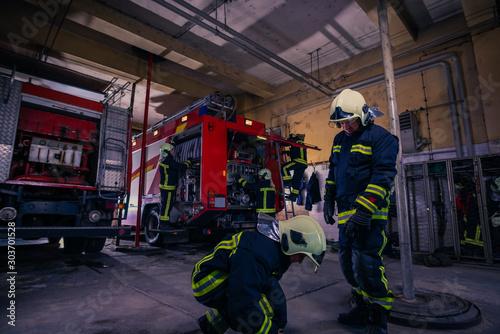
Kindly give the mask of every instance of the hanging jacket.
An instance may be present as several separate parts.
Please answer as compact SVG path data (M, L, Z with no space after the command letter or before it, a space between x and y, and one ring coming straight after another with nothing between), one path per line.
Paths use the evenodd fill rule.
M248 333L277 333L285 327L287 321L286 304L286 298L278 282L291 264L289 257L284 254L279 243L272 240L256 231L246 231L227 237L222 241L207 255L195 265L192 275L191 282L195 297L199 302L205 305L210 305L213 299L223 299L232 328L245 328Z
M189 165L189 161L181 164L175 161L173 156L169 153L164 159L159 161L160 179L160 186L159 184L160 189L171 190L175 190L178 180L178 171L185 171Z
M306 195L306 200L305 209L309 211L313 210L311 209L313 204L321 201L321 196L318 178L315 172L313 172L306 187L307 192Z
M391 185L397 172L396 165L396 160L399 148L398 139L385 129L370 122L366 127L361 126L355 133L348 135L343 131L335 136L330 159L330 168L325 187L329 187L334 190L334 194L338 209L338 225L345 223L361 206L363 210L373 213L372 223L379 224L387 224L389 198L391 191Z
M267 214L276 212L275 204L276 196L275 188L271 184L271 180L265 180L258 182L252 183L245 181L242 177L238 181L246 191L252 191L256 194L257 204L256 212L258 213L262 212Z
M294 161L304 165L307 169L307 149L302 147L291 146L290 149L290 157L291 161ZM304 142L300 140L296 140L298 144L304 144Z

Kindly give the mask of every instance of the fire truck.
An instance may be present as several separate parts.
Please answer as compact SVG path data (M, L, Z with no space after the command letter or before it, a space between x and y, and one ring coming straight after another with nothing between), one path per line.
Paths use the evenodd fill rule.
M97 252L102 251L106 237L130 235L130 228L121 227L121 219L126 216L127 182L127 166L131 127L131 110L119 108L17 80L13 76L0 78L0 90L2 94L0 104L0 206L0 238L13 238L36 239L47 236L50 242L58 242L64 237L64 248L68 253Z
M264 167L272 171L272 180L276 189L275 205L278 212L285 207L284 188L280 171L281 161L280 153L287 146L300 146L317 149L309 145L303 145L284 139L280 134L276 134L266 129L264 124L235 114L235 98L220 92L214 92L150 127L145 134L141 133L132 138L130 198L127 219L123 224L137 226L144 231L146 241L151 245L159 245L187 241L192 236L224 234L228 232L255 228L257 220L255 195L242 189L232 175L238 173L248 182L254 182L256 174ZM158 166L160 155L160 146L165 143L175 143L175 160L180 163L189 158L193 165L180 175L176 192L176 200L170 216L170 231L159 230L159 221L161 198L159 187L160 177ZM144 173L141 185L139 181L141 171ZM136 221L140 212L140 224ZM141 154L144 146L145 153Z

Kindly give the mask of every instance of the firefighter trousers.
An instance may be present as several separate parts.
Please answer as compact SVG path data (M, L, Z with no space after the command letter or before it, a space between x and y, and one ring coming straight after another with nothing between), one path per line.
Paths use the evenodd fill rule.
M166 223L170 222L170 213L173 207L175 199L175 189L173 190L160 189L161 193L161 202L160 219L160 223Z
M385 230L385 226L381 225L372 225L369 232L365 237L361 237L354 239L345 236L343 232L346 224L339 224L339 260L342 272L347 281L353 288L357 292L363 295L365 301L371 304L378 304L389 311L392 307L394 299L394 295L389 289L384 266L382 260L382 253L387 243Z
M282 175L285 185L291 183L292 187L296 194L300 193L299 192L301 181L303 177L304 172L307 167L305 164L294 161L290 161L282 167ZM291 175L290 171L294 171L293 176Z

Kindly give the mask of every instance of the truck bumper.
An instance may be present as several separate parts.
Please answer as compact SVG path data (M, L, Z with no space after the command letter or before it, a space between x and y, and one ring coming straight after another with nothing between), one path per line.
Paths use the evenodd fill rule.
M16 227L15 230L12 228L1 227L0 230L0 238L7 238L10 234L10 236L14 235L12 232L15 231L15 239L16 238L29 238L52 237L112 237L119 236L121 237L130 236L131 232L131 227Z

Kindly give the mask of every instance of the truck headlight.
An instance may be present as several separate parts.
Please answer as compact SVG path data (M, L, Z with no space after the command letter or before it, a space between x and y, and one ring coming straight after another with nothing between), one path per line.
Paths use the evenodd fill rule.
M7 221L13 221L17 216L17 210L13 207L5 207L0 210L0 220Z
M90 222L94 223L98 222L101 218L101 212L97 210L93 210L89 212L88 217L88 218Z

